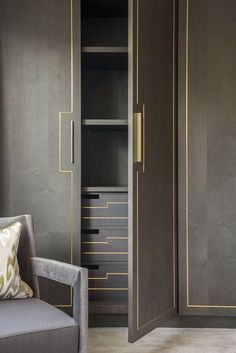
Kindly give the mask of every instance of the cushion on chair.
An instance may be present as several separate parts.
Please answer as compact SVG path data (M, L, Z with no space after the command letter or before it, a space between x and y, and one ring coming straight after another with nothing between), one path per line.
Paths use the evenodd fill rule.
M23 281L22 281L19 273L19 269L17 255L21 232L23 226L20 222L16 222L8 226L0 229L0 300L7 299L21 299L31 297L34 295L30 287Z
M0 353L78 353L78 339L79 328L76 322L72 318L56 308L48 304L41 300L34 298L29 299L19 300L8 300L0 302Z

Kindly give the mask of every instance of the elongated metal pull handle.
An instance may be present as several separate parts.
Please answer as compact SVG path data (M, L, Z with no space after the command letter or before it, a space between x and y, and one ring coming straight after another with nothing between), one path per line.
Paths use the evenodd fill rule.
M142 113L134 113L134 117L135 141L135 162L142 162L143 158L142 143L143 143L142 138L143 140L142 131Z
M74 164L74 122L75 121L71 120L71 148L70 152L71 158L71 164Z

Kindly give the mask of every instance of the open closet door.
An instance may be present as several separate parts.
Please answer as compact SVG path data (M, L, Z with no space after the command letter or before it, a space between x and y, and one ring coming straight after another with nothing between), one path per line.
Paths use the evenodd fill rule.
M131 0L129 10L130 23L129 34L129 63L130 79L129 114L130 118L129 149L130 174L129 179L129 225L130 229L129 238L129 341L133 342L152 330L176 313L176 191L175 120L175 81L176 51L175 34L176 20L176 7L175 0Z

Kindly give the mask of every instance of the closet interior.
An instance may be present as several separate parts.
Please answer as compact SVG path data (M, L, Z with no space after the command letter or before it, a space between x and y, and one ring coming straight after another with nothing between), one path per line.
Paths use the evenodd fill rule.
M128 0L111 1L85 0L81 4L81 120L81 169L82 173L81 180L82 187L81 208L81 265L89 269L89 312L93 319L102 315L120 315L123 319L128 313Z

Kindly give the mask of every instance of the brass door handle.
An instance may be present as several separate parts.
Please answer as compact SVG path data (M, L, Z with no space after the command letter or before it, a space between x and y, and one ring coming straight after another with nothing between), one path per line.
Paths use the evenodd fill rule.
M71 164L74 164L74 122L75 121L71 120L71 145L70 154L71 160Z
M135 162L142 162L143 160L143 147L142 149L143 141L143 124L142 113L138 112L140 113L134 113L134 133L135 141L134 150L134 154Z

